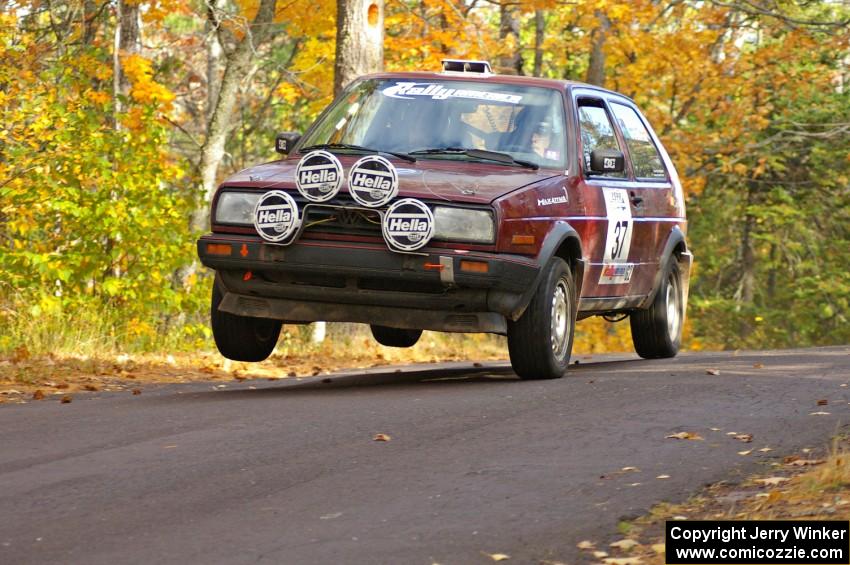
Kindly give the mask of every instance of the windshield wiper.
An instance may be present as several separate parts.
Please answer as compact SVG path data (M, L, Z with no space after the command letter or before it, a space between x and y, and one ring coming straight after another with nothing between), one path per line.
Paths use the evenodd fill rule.
M462 154L477 159L489 160L512 165L515 164L535 170L539 169L539 165L533 162L514 158L510 154L495 151L471 148L449 147L440 148L424 149L410 152L410 155Z
M343 143L328 143L326 144L318 144L300 148L299 151L306 151L324 149L345 149L375 153L381 153L393 156L412 163L417 161L414 157L405 153L388 151L370 148L358 145Z

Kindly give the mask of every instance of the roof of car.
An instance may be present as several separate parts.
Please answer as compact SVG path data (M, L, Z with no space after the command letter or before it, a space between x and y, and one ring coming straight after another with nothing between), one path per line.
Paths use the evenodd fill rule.
M368 74L360 78L400 78L422 80L445 80L449 79L458 80L465 80L479 82L534 86L563 90L567 88L584 88L598 90L602 92L623 97L628 99L628 97L620 93L587 83L575 81L493 73L455 72L397 71L399 72L384 72Z

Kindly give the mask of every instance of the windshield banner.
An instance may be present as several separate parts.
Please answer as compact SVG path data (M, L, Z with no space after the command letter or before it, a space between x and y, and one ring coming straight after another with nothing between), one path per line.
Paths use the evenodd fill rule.
M447 88L440 84L432 83L401 82L381 90L384 96L401 99L413 99L417 97L424 97L436 100L445 100L451 98L469 99L511 104L517 104L523 99L522 95L479 90Z

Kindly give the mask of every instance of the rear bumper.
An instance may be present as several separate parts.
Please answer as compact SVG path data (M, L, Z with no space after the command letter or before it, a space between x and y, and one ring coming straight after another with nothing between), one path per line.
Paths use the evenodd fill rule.
M216 270L225 294L221 309L235 314L282 319L293 322L332 321L374 323L396 327L448 331L505 333L506 319L515 319L524 308L529 289L534 285L540 267L533 260L519 256L450 250L412 255L393 253L382 244L301 241L286 247L267 244L252 236L209 234L197 241L198 255L205 266ZM472 272L464 269L460 261L468 261L486 265L486 272ZM211 245L230 245L230 254L210 254ZM226 252L227 247L219 247L218 253Z

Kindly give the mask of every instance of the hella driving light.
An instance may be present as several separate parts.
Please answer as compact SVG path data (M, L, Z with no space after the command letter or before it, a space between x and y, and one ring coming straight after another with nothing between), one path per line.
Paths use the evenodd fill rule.
M215 215L215 223L221 223L228 224L253 225L254 210L257 203L262 195L255 193L233 192L222 192L218 199Z
M451 241L490 243L494 238L494 224L492 215L489 211L450 207L438 206L433 209L435 220L435 239Z

